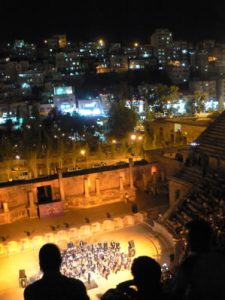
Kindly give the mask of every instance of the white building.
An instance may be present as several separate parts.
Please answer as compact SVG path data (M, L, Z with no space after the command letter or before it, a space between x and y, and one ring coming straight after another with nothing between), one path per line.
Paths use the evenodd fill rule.
M63 113L68 113L72 114L75 110L76 112L76 102L75 95L71 86L60 86L58 87L54 87L54 94L53 99L54 107L55 107L60 111Z

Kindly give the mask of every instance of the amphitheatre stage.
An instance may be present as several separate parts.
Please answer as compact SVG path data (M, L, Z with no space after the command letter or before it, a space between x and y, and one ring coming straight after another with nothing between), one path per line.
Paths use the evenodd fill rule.
M147 255L152 257L161 263L168 263L170 251L167 241L152 232L146 223L141 222L139 223L127 226L120 229L114 229L114 230L96 233L85 238L81 238L79 239L92 244L99 242L115 241L120 243L122 251L127 252L128 241L132 239L135 243L136 255L134 256ZM39 247L28 249L16 253L12 253L0 257L0 267L1 271L0 276L0 300L10 300L14 299L21 300L23 299L23 288L19 287L19 282L18 278L19 270L24 269L28 278L35 275L39 271L38 256ZM116 274L110 274L108 280L102 277L93 278L98 287L87 290L90 298L94 300L108 289L113 288L120 282L131 278L130 271L126 270L124 271L120 271Z

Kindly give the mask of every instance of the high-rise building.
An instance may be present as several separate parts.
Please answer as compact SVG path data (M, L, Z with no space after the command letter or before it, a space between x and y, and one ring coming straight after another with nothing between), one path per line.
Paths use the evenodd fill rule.
M171 32L167 29L157 29L151 36L151 46L154 47L154 54L158 61L159 67L160 68L164 68L168 61L170 61L172 57L173 37Z
M151 36L151 45L156 48L167 47L172 47L173 39L172 32L171 32L167 29L157 29Z

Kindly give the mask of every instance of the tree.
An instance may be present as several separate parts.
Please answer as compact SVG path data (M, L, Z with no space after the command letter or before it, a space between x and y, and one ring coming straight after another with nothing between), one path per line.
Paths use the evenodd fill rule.
M109 135L119 140L125 138L131 132L133 132L135 126L137 121L137 116L136 112L126 107L124 101L119 101L113 103L109 112L108 127L109 125Z
M64 158L65 148L65 144L63 139L61 138L55 138L57 139L56 144L56 152L57 156L58 166L60 169L63 167Z
M153 146L153 144L155 136L153 127L151 126L152 124L153 123L147 120L145 120L144 123L144 133L145 131L143 146L144 149L151 149Z
M138 91L140 96L144 99L145 103L150 104L150 102L152 95L154 91L154 89L153 85L152 85L148 83L143 82L142 84L138 86Z
M72 147L70 147L72 154L72 158L73 168L77 167L76 166L77 160L78 155L79 157L79 151L81 147L80 146L79 142L73 140L72 142L71 140L70 146Z
M96 158L100 159L101 160L105 158L105 155L103 151L102 147L100 143L98 143L97 148L97 150L95 154Z
M185 106L187 113L194 115L195 114L204 111L205 109L204 104L205 106L205 100L206 100L208 95L207 93L196 90L191 98L188 99L186 104Z
M14 157L13 148L13 144L9 137L3 135L0 141L0 154L1 160L5 162L6 167L6 171L8 180L10 179L11 175L12 164L13 162Z
M198 113L203 112L205 109L205 101L207 98L208 94L206 92L202 92L197 90L196 92L195 90L193 97L195 104L195 109L196 107L195 112Z
M52 159L53 156L55 151L52 136L48 135L48 134L46 131L44 134L45 141L44 142L44 154L45 158L46 166L47 175L50 175L51 171L51 167Z
M117 100L125 100L123 101L131 100L133 98L134 90L132 86L127 84L127 83L123 81L116 85L114 85L112 93L113 93Z
M154 109L154 111L164 113L167 109L167 104L170 103L174 102L174 100L177 100L179 96L179 90L177 86L170 86L160 84L160 85L157 86L154 93L152 97L152 105Z

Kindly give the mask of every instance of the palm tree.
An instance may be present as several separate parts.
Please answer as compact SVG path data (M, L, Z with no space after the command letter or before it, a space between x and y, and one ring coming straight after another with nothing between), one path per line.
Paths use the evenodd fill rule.
M51 135L50 136L46 130L44 133L43 149L44 147L44 156L46 165L46 169L47 175L49 175L51 174L51 170L52 158L54 154L54 150L53 139Z
M56 151L58 163L58 167L61 169L62 169L64 161L65 147L64 140L61 138L57 138L56 145Z
M7 179L10 180L11 176L11 172L13 164L14 155L13 150L13 144L10 138L5 136L2 136L0 142L0 152L1 160L5 162L6 167Z

